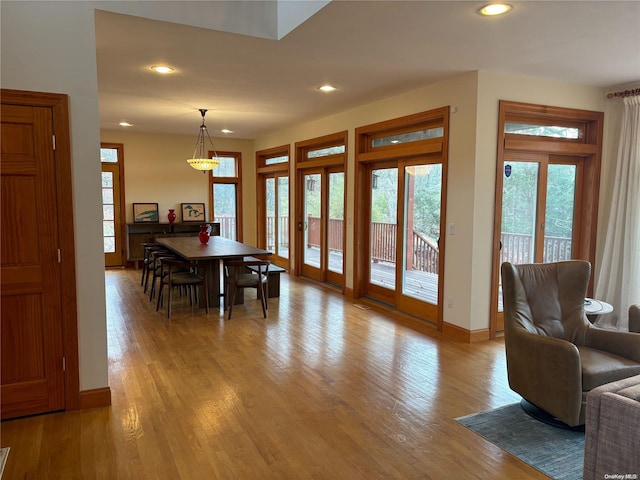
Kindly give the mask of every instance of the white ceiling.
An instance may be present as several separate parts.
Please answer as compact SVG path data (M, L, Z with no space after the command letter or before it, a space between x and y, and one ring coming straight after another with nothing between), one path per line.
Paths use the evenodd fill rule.
M513 1L514 11L500 18L483 18L476 13L482 1L334 1L323 7L326 2L199 1L193 2L106 2L103 6L113 12L98 11L96 16L98 79L101 129L115 129L122 120L131 122L135 131L196 135L200 121L199 108L208 108L207 123L211 134L218 136L221 128L233 129L235 138L255 138L270 131L328 115L474 70L494 71L552 79L596 87L611 87L640 81L640 1ZM165 62L176 68L175 74L160 76L150 71L149 66ZM315 89L324 83L332 83L339 89L327 95ZM276 40L308 15L312 16L281 39ZM286 18L285 5L289 4L293 17ZM156 18L124 15L113 10Z

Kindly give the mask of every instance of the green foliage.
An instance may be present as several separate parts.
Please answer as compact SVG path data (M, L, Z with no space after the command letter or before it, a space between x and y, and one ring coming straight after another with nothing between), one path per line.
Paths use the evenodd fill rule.
M502 223L502 232L527 235L533 235L535 228L537 200L538 176L538 163L532 162L511 162L511 177L504 177ZM545 236L552 237L571 238L575 197L575 175L576 167L572 165L550 165L548 173L545 220Z

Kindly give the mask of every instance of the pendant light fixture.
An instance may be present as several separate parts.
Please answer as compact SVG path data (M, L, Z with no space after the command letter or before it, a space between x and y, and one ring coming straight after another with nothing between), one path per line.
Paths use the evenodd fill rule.
M217 167L221 163L205 124L205 115L207 111L206 109L199 109L202 116L202 122L193 154L193 158L188 159L187 162L191 167L204 173ZM205 139L205 134L208 139L214 155L213 158L208 158L204 143Z

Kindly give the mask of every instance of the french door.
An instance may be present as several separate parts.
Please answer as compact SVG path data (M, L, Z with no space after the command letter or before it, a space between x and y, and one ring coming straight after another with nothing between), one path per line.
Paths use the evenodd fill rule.
M272 252L274 257L279 265L288 265L289 259L289 177L285 174L273 174L265 176L264 180L265 196L265 216L264 220L266 227L266 244L264 248Z
M496 204L494 224L494 258L492 274L490 334L492 338L504 328L500 266L505 261L513 264L554 262L574 259L584 259L594 263L595 254L603 114L597 112L501 101L500 108L497 168L496 173ZM587 294L593 287L590 281Z
M440 331L443 327L443 297L445 248L444 227L446 219L449 107L443 107L356 128L356 205L354 235L357 247L354 253L354 297L367 296L389 304L400 310L435 323Z
M432 321L438 321L442 284L441 279L441 258L442 214L443 166L439 159L423 159L370 165L369 171L370 198L369 207L369 255L367 295L398 306L401 310L420 315Z
M103 143L100 150L102 170L102 193L103 215L103 241L106 267L110 267L123 265L125 260L124 249L124 239L123 218L125 217L123 209L124 205L124 198L122 186L123 158L123 144L109 144Z
M500 254L500 263L509 262L513 264L544 263L569 260L573 258L572 251L579 230L580 190L582 183L583 161L580 157L534 153L510 152L506 151L505 158L502 199ZM498 312L502 312L501 294L499 294ZM501 293L501 277L499 287Z
M301 170L299 183L301 191L299 196L302 200L302 220L299 224L302 236L301 246L302 260L301 271L302 275L319 281L332 283L339 286L344 286L344 257L343 253L345 193L344 172L341 167L308 169Z

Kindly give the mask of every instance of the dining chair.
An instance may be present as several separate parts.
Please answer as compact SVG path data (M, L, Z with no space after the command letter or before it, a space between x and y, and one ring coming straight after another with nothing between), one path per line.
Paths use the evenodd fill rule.
M230 320L238 289L255 288L259 291L258 296L260 300L264 318L267 318L268 282L269 268L270 262L267 260L251 259L253 260L227 260L224 265L225 279L225 308L229 307L228 318Z
M151 276L150 294L150 302L155 298L156 288L156 280L161 277L161 273L162 269L161 260L165 258L170 259L179 259L176 254L163 248L151 252L151 257L147 273L147 279L145 283L145 294L149 276Z
M180 259L164 257L160 259L160 287L159 287L156 311L164 304L164 288L167 287L167 295L168 299L167 312L168 319L171 315L172 299L172 292L176 287L180 288L180 294L184 293L188 296L190 305L198 304L198 287L202 287L202 294L205 298L205 312L209 313L209 304L207 290L207 262L201 262L192 263Z
M148 274L150 265L153 261L152 252L166 249L160 245L152 242L147 242L140 244L143 248L142 273L140 286L144 286L144 290L146 293L148 278L149 274Z

